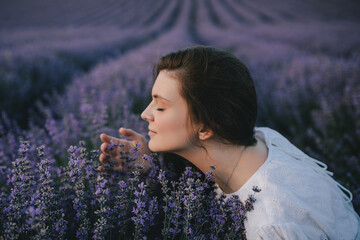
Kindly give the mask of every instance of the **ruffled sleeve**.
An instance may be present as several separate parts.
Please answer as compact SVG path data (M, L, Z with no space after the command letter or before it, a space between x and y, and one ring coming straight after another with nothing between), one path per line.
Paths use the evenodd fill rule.
M281 240L285 239L298 240L314 239L325 240L329 239L319 228L306 226L301 226L297 224L293 223L282 223L280 224L275 224L267 225L260 227L256 232L256 236L250 239L273 240Z

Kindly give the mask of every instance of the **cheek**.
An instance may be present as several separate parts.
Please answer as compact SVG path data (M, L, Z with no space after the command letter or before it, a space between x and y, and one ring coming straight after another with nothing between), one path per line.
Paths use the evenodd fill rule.
M157 131L157 135L151 138L149 142L149 147L151 151L158 152L165 152L180 151L187 147L189 142L188 140L188 136L185 118L181 118L178 113L173 115L167 115L157 116L154 122L156 126Z
M184 116L179 116L179 114L168 114L167 116L158 117L157 126L158 131L160 134L175 135L186 131L186 120Z

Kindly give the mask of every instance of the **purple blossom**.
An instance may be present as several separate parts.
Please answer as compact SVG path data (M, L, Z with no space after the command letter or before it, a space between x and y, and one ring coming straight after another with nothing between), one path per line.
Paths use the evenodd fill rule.
M83 142L80 142L80 147L74 146L70 146L69 151L68 149L69 155L69 163L68 161L69 169L69 177L74 184L75 197L73 200L73 207L76 212L75 217L76 215L76 221L80 224L76 232L76 237L79 239L88 239L88 233L90 229L90 221L88 217L87 218L88 212L88 207L86 203L85 188L85 178L83 170L86 160L86 153Z
M10 199L8 208L6 210L7 214L7 218L4 224L4 236L9 239L15 239L20 237L25 236L30 227L26 220L26 216L29 214L28 209L31 203L31 197L34 193L35 184L33 174L28 156L28 152L30 148L30 143L27 141L22 141L19 148L18 152L18 156L16 160L12 163L13 166L11 180L12 187L11 188L11 192L9 198Z
M95 195L97 196L97 200L99 205L99 209L94 212L97 216L97 220L94 225L93 237L91 238L96 239L106 239L112 227L112 220L111 220L113 212L107 204L109 203L110 197L110 192L107 185L108 185L108 181L104 176L100 175L98 175L97 179Z
M49 170L50 164L49 160L45 154L45 146L41 146L37 148L40 161L38 165L39 173L39 179L40 183L36 192L32 197L31 201L32 205L29 207L28 211L30 216L27 221L31 226L32 230L36 231L36 238L57 238L62 239L65 237L65 233L67 226L67 222L64 218L63 210L60 205L58 201L58 197L55 191L52 176ZM61 225L61 228L55 227Z

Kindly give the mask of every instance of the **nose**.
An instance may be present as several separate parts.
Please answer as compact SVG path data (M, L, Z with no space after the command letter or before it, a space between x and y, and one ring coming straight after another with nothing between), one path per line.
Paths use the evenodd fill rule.
M146 121L152 121L153 119L154 118L152 113L150 107L151 104L149 104L145 110L141 113L141 118Z

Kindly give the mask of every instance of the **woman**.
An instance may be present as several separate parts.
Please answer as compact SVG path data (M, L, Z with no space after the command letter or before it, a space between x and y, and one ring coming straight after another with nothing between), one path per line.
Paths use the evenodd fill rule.
M257 115L257 99L253 81L246 66L230 53L209 47L196 46L165 55L156 66L156 78L152 91L152 101L140 116L149 123L149 142L140 134L130 129L120 128L120 134L129 137L131 141L115 138L101 133L102 140L100 161L104 163L110 159L105 156L112 153L107 149L111 141L120 142L129 148L133 147L136 142L141 143L141 153L159 152L175 154L187 160L203 172L207 172L211 166L215 166L215 182L226 195L236 194L244 201L252 191L252 186L258 186L262 191L258 195L253 211L249 212L245 224L248 239L360 239L359 230L360 220L351 203L351 193L336 182L330 177L325 164L311 158L299 150L277 132L268 128L255 127ZM111 156L117 170L125 170L117 154ZM340 188L348 192L349 198Z

